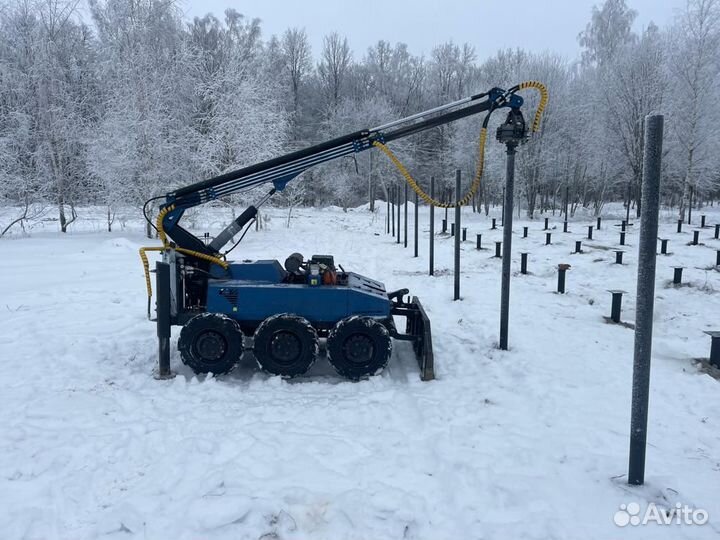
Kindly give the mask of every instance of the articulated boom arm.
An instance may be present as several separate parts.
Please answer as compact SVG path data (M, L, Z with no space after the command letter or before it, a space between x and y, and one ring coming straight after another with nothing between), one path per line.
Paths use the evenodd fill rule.
M506 91L499 88L492 88L489 92L475 95L426 111L373 128L352 133L297 151L190 185L167 194L165 203L162 207L162 224L164 231L179 247L213 256L257 215L257 209L277 191L282 191L287 183L309 168L322 163L369 149L376 142L385 143L486 111L485 128L490 113L499 108L507 107L519 114L524 99L514 93L521 87L517 86ZM207 246L198 238L177 224L185 210L221 197L249 189L267 183L272 183L273 187L268 194L249 207Z

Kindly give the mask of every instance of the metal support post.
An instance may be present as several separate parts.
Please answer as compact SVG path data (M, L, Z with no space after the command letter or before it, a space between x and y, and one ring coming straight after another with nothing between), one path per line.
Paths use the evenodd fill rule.
M682 278L684 267L678 266L674 267L673 268L674 271L673 276L673 285L678 285L682 284Z
M170 344L171 330L170 265L167 263L158 261L156 264L156 314L157 333L159 346L158 365L158 370L155 378L162 379L172 378L174 376L170 368Z
M454 300L460 300L460 239L459 230L457 230L454 239ZM456 201L460 202L461 194L461 172L458 168L456 171ZM455 207L455 223L456 229L459 229L461 222L461 207L458 203Z
M514 188L515 158L517 141L506 142L506 183L504 191L503 251L502 256L500 337L499 344L502 350L508 350L509 311L510 289L512 231L514 200Z
M570 268L570 264L558 264L558 275L557 292L561 294L565 294L566 274L567 270Z
M419 225L418 220L419 210L418 206L419 206L418 196L417 192L414 192L414 258L419 256L418 250L419 234Z
M390 189L391 195L390 194L391 200L391 219L392 237L395 238L395 222L396 190L396 186L392 185Z
M711 337L711 341L710 364L716 367L716 368L720 368L720 331L705 331L705 333Z
M644 483L650 374L652 343L656 263L656 242L658 230L663 128L664 117L660 115L648 115L645 120L645 127L641 208L641 225L638 254L637 294L634 351L628 479L629 484L640 485Z
M397 190L397 234L396 243L399 244L401 243L401 204L402 206L401 197L401 191L398 185Z
M408 184L405 182L404 197L404 248L407 248L408 244Z
M431 204L429 205L430 217L429 246L429 274L430 276L434 275L434 237L435 235L434 231L435 221L435 206ZM434 200L435 190L435 181L434 177L431 177L430 184L430 195Z
M608 290L612 295L611 314L610 318L612 322L616 323L620 323L621 314L622 298L623 294L627 291L619 290Z

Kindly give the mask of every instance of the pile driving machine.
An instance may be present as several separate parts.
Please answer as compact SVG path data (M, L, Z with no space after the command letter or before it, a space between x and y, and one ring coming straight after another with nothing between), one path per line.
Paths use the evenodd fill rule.
M156 302L161 377L169 375L169 342L171 325L183 326L177 343L183 362L197 373L226 373L233 369L245 350L246 338L252 337L252 350L260 367L269 373L289 377L305 373L317 358L319 338L327 338L327 358L339 374L354 381L381 372L391 356L392 339L412 341L423 381L434 378L431 324L418 297L406 298L407 288L388 293L383 283L344 269L329 255L314 255L309 259L293 252L282 266L276 259L247 262L227 262L223 248L240 235L237 246L254 221L261 206L304 171L315 165L376 147L386 153L421 199L436 206L451 207L468 203L480 184L488 122L493 110L509 108L507 119L498 130L498 135L526 138L527 129L520 109L524 99L515 93L529 87L540 91L541 97L532 127L536 132L548 96L544 86L532 80L505 90L497 88L370 129L362 130L188 186L166 194L154 225L163 246L140 249L148 290L148 317L152 295L146 251L162 251L162 261L156 264L157 297ZM446 205L425 194L386 144L391 141L486 111L478 143L478 168L469 192L463 199ZM207 243L179 225L185 210L263 184L273 184L270 190ZM405 332L399 332L393 317L406 317Z

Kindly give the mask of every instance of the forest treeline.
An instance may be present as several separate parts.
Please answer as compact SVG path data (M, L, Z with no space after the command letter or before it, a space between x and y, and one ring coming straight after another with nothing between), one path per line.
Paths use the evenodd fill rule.
M282 35L264 36L260 20L233 10L184 21L178 5L170 0L89 0L89 10L79 11L79 0L19 0L0 6L0 203L16 210L10 222L0 224L1 234L38 212L55 212L63 232L72 223L81 204L105 205L110 225L117 207L141 207L145 200L182 186L358 129L370 127L498 86L506 87L525 80L542 80L550 89L550 103L543 118L541 132L523 147L517 158L518 203L529 217L569 195L570 212L581 206L600 212L608 200L638 201L642 159L644 116L655 111L666 115L663 198L683 216L690 200L700 204L717 198L720 191L720 0L689 0L668 27L635 28L636 13L622 0L608 0L592 9L586 28L578 30L579 58L523 50L477 51L470 44L438 43L428 56L416 56L390 36L364 51L355 51L340 32L328 32L320 50L312 51L304 28L288 28ZM382 154L372 151L310 169L275 200L278 205L355 205L387 197L387 189L401 179ZM480 118L471 118L393 143L393 148L424 187L433 175L441 188L450 186L458 167L468 183L475 169ZM504 168L503 147L490 139L482 187L472 204L480 212L500 198ZM526 117L533 113L538 97L527 93Z

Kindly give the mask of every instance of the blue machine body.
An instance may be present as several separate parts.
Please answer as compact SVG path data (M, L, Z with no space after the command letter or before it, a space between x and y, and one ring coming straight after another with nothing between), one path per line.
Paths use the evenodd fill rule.
M349 315L360 315L383 319L390 318L391 303L382 283L352 272L345 273L346 278L336 285L323 284L318 286L285 282L287 273L277 260L262 260L253 262L231 263L224 277L209 278L207 296L207 311L213 313L223 313L242 323L258 323L271 316L280 313L292 313L302 316L314 325L332 325Z

